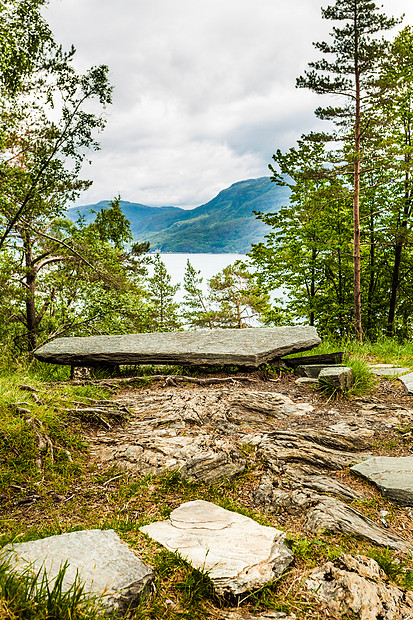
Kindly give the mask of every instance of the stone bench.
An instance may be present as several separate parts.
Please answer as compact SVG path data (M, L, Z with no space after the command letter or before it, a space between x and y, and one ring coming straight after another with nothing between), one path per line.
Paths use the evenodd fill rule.
M34 355L38 360L50 363L89 367L146 364L175 364L187 366L217 366L232 365L256 368L263 364L280 358L285 355L310 349L322 343L315 328L310 326L231 329L224 329L119 335L57 338L34 351Z

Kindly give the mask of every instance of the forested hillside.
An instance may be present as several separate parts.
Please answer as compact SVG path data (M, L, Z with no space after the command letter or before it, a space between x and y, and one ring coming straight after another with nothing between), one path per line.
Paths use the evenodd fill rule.
M151 250L166 252L179 252L186 253L209 252L215 253L226 252L245 253L249 251L251 244L261 241L267 231L267 226L255 218L253 211L260 211L265 213L277 211L288 202L289 191L271 182L268 176L255 179L251 179L239 182L222 191L208 203L190 210L167 206L163 207L150 207L142 204L121 201L120 205L123 213L130 223L134 240L139 242L150 241ZM93 219L94 213L108 206L109 201L103 201L96 204L69 209L69 216L74 221L81 213L89 222Z

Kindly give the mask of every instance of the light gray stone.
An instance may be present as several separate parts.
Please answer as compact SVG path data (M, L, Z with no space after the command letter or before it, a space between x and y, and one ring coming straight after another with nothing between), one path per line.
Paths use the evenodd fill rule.
M320 383L325 383L329 385L334 388L342 391L350 388L353 380L353 376L352 369L348 367L338 366L336 367L327 367L322 369L319 374L318 378Z
M354 557L346 554L341 554L338 558L315 569L311 572L305 583L306 587L313 592L325 608L336 617L351 616L355 615L361 620L411 620L413 616L413 592L396 587L390 584L388 578L375 560L359 555Z
M314 475L305 475L305 472L297 468L287 466L283 468L283 475L289 477L289 486L298 489L309 489L318 493L334 495L343 500L352 501L360 498L360 494L347 485L344 484L332 476Z
M256 589L278 577L293 560L293 555L285 543L285 534L275 528L262 526L246 516L226 510L209 502L198 500L185 503L171 513L170 518L166 521L153 523L139 529L144 533L163 545L170 551L177 552L195 568L206 572L213 583L218 594L237 594Z
M413 372L410 373L405 375L400 376L399 379L402 383L406 394L413 394Z
M351 471L360 475L374 483L380 490L384 496L399 504L407 506L413 506L413 456L401 457L376 456L363 462L351 467Z
M339 365L330 365L326 366L325 364L306 364L304 365L299 365L296 369L297 374L302 377L305 377L314 379L318 379L320 373L323 369L328 368L344 368Z
M38 349L34 354L37 359L45 362L83 366L106 364L146 364L150 363L196 365L238 365L255 367L288 354L313 348L321 342L314 327L306 326L234 329L176 332L82 337L60 338L50 342Z
M39 540L6 546L0 557L9 561L13 571L19 572L28 568L36 573L40 570L39 581L45 573L50 584L56 577L62 565L68 561L68 565L63 582L63 591L69 590L77 578L85 585L84 592L91 596L102 595L102 606L106 612L123 611L138 601L140 597L150 591L153 574L151 569L135 555L113 530L87 530L53 536Z
M178 471L183 477L199 481L214 482L223 478L231 478L244 470L246 464L246 460L237 448L230 441L213 437L204 433L200 433L196 436L187 435L163 435L161 430L158 434L130 437L130 443L115 442L111 450L106 449L103 456L102 461L141 475L152 474L158 474L164 471Z
M378 376L394 376L403 375L410 372L409 368L386 367L382 367L380 365L376 366L370 366L372 373Z
M137 474L157 474L163 471L177 470L183 477L211 482L224 478L230 478L244 470L246 463L245 455L239 448L245 441L244 436L260 437L255 445L262 439L263 431L270 431L277 427L277 421L294 417L304 416L313 411L313 406L305 402L295 403L287 396L273 392L238 389L225 390L202 387L195 390L191 388L167 389L155 393L150 389L140 392L138 399L123 395L117 396L118 406L126 408L129 413L127 421L121 428L117 426L101 435L93 434L90 439L92 452L95 458L109 466L121 467Z

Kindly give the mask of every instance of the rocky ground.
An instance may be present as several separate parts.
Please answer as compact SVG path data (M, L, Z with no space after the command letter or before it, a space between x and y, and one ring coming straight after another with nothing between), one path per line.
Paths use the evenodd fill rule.
M283 373L278 378L257 371L246 376L216 376L226 382L200 386L182 381L162 380L144 385L119 387L109 401L91 407L104 423L104 428L88 425L85 430L93 463L102 476L94 491L93 502L78 502L86 509L113 515L111 494L124 474L130 480L144 475L178 471L183 479L194 482L190 499L202 499L208 485L233 484L228 486L228 498L251 513L264 516L268 523L283 530L295 541L296 557L286 582L290 591L300 592L301 607L295 598L288 611L254 612L250 604L238 609L211 609L209 617L233 620L244 618L334 618L355 617L364 620L407 620L413 617L413 596L399 582L392 582L375 561L364 553L376 549L378 556L392 550L392 561L408 567L413 547L413 508L390 501L372 484L353 472L350 467L373 456L407 457L412 454L413 403L396 378L381 378L374 392L365 397L331 398L312 387L296 385L294 373ZM151 521L151 504L141 497L139 501L127 496L123 509L131 519L146 510L147 523ZM14 514L34 523L42 517L42 502L15 506ZM73 495L91 494L93 488L80 485L54 501L60 505L55 514L63 515L65 503L73 502ZM167 502L169 511L182 503L181 494L172 492ZM329 552L310 557L310 547L318 545ZM135 547L142 550L146 545L134 536Z
M174 386L158 384L138 390L123 389L114 400L132 413L129 422L121 429L117 428L90 434L93 458L100 464L119 466L137 474L176 470L185 478L212 483L239 475L248 468L253 474L241 493L242 505L274 514L276 525L306 538L327 531L352 537L407 555L413 548L413 508L402 506L388 505L376 488L350 471L349 467L374 455L409 456L411 452L412 402L396 379L381 379L374 394L367 397L332 400L313 389L296 385L294 374L285 374L274 380L256 373L247 381L211 386L178 385ZM404 611L400 592L386 590L378 566L365 568L366 559L343 556L338 563L318 568L307 580L308 587L317 590L319 598L331 613L356 613L362 618L402 618L413 617L410 597ZM363 609L362 597L355 601L353 592L364 588L374 601L370 610ZM336 602L338 589L343 602Z

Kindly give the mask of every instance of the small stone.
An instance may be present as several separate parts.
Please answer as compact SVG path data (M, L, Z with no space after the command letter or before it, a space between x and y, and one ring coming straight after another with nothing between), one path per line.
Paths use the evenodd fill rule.
M282 574L293 560L293 555L285 543L285 534L275 528L262 526L246 516L226 510L209 502L198 500L185 503L173 511L167 521L153 523L139 529L144 533L163 545L170 551L177 552L196 569L206 572L213 583L218 594L230 593L235 595L259 588Z
M320 383L324 383L330 386L335 389L342 391L350 388L352 384L353 380L352 368L339 366L337 367L329 367L323 368L319 374L318 378Z
M318 383L318 379L311 378L307 377L300 377L295 380L295 384L298 386L302 386L317 385Z
M30 567L35 575L39 572L38 581L40 582L45 572L50 585L55 579L62 565L67 561L68 565L63 581L63 591L68 591L77 578L85 584L84 593L90 597L103 594L101 603L106 612L123 611L135 603L144 595L149 592L153 578L153 572L119 537L114 530L86 530L53 536L39 540L6 546L1 555L1 559L9 561L12 570L18 573Z
M339 365L330 365L326 366L325 364L307 364L303 365L297 366L296 371L301 377L305 377L314 379L318 378L321 371L326 368L344 368Z
M384 496L397 503L406 506L413 506L413 456L401 457L376 456L351 467L351 471L366 478L375 484L380 490Z

